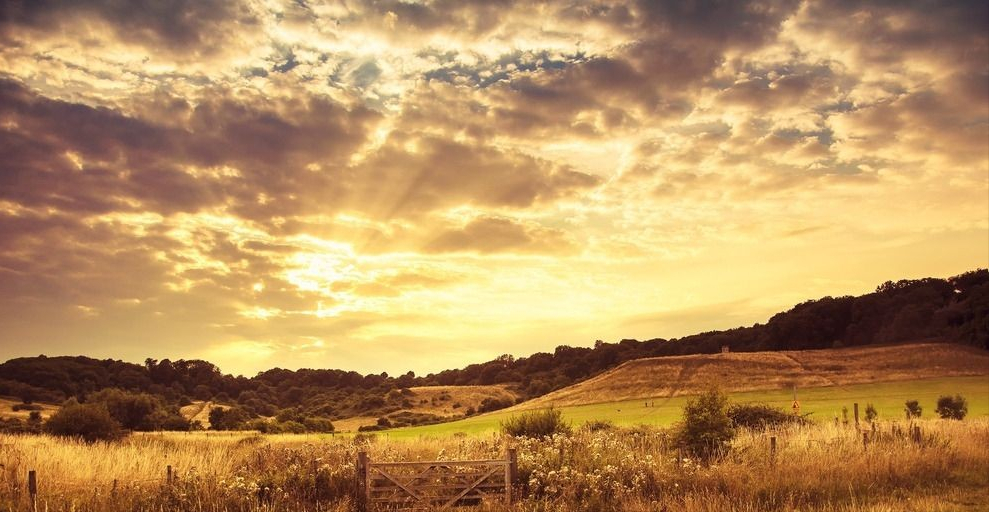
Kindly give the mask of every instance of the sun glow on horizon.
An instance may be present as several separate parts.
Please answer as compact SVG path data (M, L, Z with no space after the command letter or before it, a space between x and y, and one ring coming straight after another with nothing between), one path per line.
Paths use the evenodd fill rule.
M711 6L675 2L415 3L248 1L187 3L173 13L153 13L95 1L25 5L0 20L0 147L4 148L0 185L0 358L47 352L129 358L198 356L247 374L268 367L328 366L375 372L433 371L507 353L521 355L605 339L671 337L756 323L809 298L869 292L884 280L954 275L989 264L989 43L982 6L858 5L809 1L733 2Z

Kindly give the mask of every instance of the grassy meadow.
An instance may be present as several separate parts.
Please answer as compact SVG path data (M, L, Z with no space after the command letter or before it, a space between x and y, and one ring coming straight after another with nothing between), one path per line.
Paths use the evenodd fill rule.
M439 460L497 458L511 445L518 450L519 478L525 498L510 506L496 503L482 505L481 511L681 511L688 512L711 511L976 511L989 499L989 420L978 419L962 421L920 420L924 435L920 445L895 431L891 422L880 423L876 440L865 449L854 427L819 424L777 430L778 454L771 458L767 433L742 431L725 457L711 465L680 456L667 430L649 427L578 430L541 439L514 439L498 435L433 437L414 440L283 435L260 436L248 433L213 435L207 433L135 435L121 442L89 444L44 436L0 436L0 511L30 510L24 477L29 469L37 470L39 511L194 511L287 512L351 510L356 452L367 451L372 460ZM165 466L172 465L176 480L169 486L165 481Z
M684 457L674 443L671 430L665 427L677 421L686 398L656 399L654 407L641 400L562 408L565 415L577 428L571 433L540 439L513 439L497 432L500 421L519 412L505 411L447 424L393 430L370 435L260 435L248 432L137 433L120 442L90 444L46 436L0 435L0 511L28 510L27 471L37 470L39 510L93 512L186 510L191 511L286 512L351 510L356 453L367 450L372 460L398 461L500 458L510 446L518 449L520 483L525 498L510 506L496 503L482 505L481 511L792 511L976 511L989 499L989 388L985 377L948 378L798 390L803 409L819 422L772 431L779 441L776 458L769 457L769 433L742 431L725 457L711 464ZM854 401L874 404L880 413L877 438L866 448L854 426L835 424L833 417ZM936 396L949 393L967 396L970 416L964 422L933 419ZM919 399L924 409L923 440L918 444L902 433L908 424L901 410L906 399ZM732 400L790 406L790 390L732 394ZM615 425L595 430L579 427L584 421L604 419ZM175 479L170 485L165 482L167 465L173 468Z
M843 405L847 409L851 421L853 403L858 402L862 418L867 403L875 405L881 419L897 420L903 417L904 401L912 399L919 400L926 416L934 416L936 400L940 395L961 394L967 398L970 418L989 418L989 376L972 377L948 377L906 381L819 387L797 390L801 414L810 414L809 418L822 422L833 422L835 417L841 417ZM680 419L682 408L690 396L678 396L671 398L662 397L559 407L566 419L577 425L594 420L606 420L621 426L650 425L667 427ZM444 436L457 433L473 435L498 432L502 420L520 412L506 409L453 422L387 430L378 434L391 439L413 439L423 436ZM777 390L729 393L732 401L744 403L767 403L789 411L792 404L792 390Z

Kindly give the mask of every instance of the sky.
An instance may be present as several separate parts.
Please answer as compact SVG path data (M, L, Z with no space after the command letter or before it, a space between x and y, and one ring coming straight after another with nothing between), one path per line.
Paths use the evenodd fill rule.
M667 338L760 322L807 299L869 292L886 279L952 276L989 265L989 10L986 1L559 1L463 0L407 1L227 0L0 0L0 359L47 354L122 359L205 358L229 373L252 375L267 368L336 368L371 373L433 372L491 359L626 338Z

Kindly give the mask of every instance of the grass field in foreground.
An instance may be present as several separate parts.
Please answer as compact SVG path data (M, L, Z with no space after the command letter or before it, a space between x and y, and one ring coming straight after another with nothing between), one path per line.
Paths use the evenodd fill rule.
M802 414L810 413L810 418L819 421L832 421L837 416L841 416L842 407L846 406L851 421L853 403L858 402L863 419L866 404L871 403L878 409L880 419L903 419L904 401L912 399L919 399L925 418L936 417L935 409L938 396L948 394L961 394L968 400L970 418L981 418L989 416L989 376L974 377L953 377L801 389L797 390ZM683 406L690 397L656 398L564 407L560 408L566 419L578 425L591 420L608 420L617 425L635 425L644 424L666 426L679 420ZM422 436L444 436L456 433L483 434L497 431L505 419L520 412L500 411L453 422L425 426L401 428L384 431L378 434L391 439L414 438ZM766 403L789 410L792 403L792 389L774 390L729 394L732 401ZM647 407L646 402L656 405Z

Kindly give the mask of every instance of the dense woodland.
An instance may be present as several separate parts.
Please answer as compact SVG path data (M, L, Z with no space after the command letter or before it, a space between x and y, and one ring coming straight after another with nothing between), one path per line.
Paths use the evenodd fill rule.
M397 376L328 369L268 370L251 377L225 375L214 364L200 360L146 360L144 365L83 357L33 357L13 359L0 365L0 395L15 397L29 403L33 401L56 403L98 401L120 409L138 403L149 412L124 427L135 430L196 428L176 418L178 407L194 400L211 400L234 407L211 415L214 428L227 429L246 427L265 428L258 418L271 418L291 431L331 429L327 421L358 415L386 416L409 406L416 396L407 389L414 386L447 385L507 384L515 388L522 399L532 398L569 385L635 358L717 352L726 344L734 351L795 350L934 340L962 343L989 349L989 271L981 269L947 279L932 278L883 283L872 293L857 297L828 297L807 301L772 317L766 324L698 334L678 339L625 340L615 343L597 342L593 348L560 345L551 353L538 353L518 359L507 354L487 362L419 377L412 372ZM490 402L476 409L464 407L466 414L496 409L512 404ZM124 396L104 391L113 388L125 391Z

